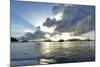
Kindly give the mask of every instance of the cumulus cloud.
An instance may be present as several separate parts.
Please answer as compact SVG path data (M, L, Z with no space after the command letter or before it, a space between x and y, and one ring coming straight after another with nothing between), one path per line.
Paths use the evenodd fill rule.
M65 32L75 32L75 34L80 34L85 33L90 31L95 30L95 7L93 6L89 6L85 5L87 6L83 5L85 6L81 5L72 5L70 6L66 5L68 6L62 5L60 6L59 4L58 6L54 6L53 11L54 15L56 15L62 12L63 13L62 20L58 20L57 22L56 18L53 19L47 18L43 25L49 27L56 26L55 31L62 32L62 33Z
M51 19L52 18L47 18L45 22L44 21L43 26L45 26L49 27L53 26L57 24L56 21L56 19L55 18Z

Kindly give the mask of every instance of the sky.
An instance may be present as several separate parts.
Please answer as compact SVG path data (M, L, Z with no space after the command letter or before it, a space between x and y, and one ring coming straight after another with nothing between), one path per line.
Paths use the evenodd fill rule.
M11 0L11 36L14 37L23 37L27 39L38 39L36 38L40 39L47 38L55 40L57 39L57 40L61 39L57 37L60 37L64 39L73 38L86 38L95 39L95 8L94 6L82 5L68 4L64 4L48 3L33 2L17 1L13 0L12 2ZM68 38L65 38L66 37Z
M13 1L15 2L11 2L11 30L12 36L20 36L24 34L23 30L24 31L26 29L30 29L34 31L35 30L37 26L39 26L43 23L46 18L52 15L52 11L51 13L52 9L53 5L54 6L53 4L47 4L35 3L31 2L33 3L29 2L23 2L15 1L17 2Z

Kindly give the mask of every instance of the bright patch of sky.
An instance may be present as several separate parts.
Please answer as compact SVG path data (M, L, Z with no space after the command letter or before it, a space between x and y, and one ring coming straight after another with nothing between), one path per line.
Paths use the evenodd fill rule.
M95 40L95 31L91 31L89 32L81 35L84 36L89 39Z

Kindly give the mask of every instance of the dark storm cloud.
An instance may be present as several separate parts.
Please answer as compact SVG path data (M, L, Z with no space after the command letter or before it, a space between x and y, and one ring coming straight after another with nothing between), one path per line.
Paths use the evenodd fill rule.
M62 12L63 13L62 20L58 21L57 22L54 18L53 20L49 18L47 18L47 19L44 23L43 25L49 27L56 26L56 27L55 31L64 32L75 32L76 34L80 34L85 33L91 31L95 29L95 7L94 6L80 5L72 5L74 6L70 5L72 6L63 6L64 11L63 9L62 11L60 6L56 7L58 6L55 7L54 5L54 7L56 10L54 11L54 8L53 11L54 12L55 14L57 10L57 12L58 15L58 12Z

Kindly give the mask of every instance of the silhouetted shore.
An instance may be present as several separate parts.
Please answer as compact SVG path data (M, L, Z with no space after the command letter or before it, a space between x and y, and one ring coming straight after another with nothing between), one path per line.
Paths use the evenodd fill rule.
M11 42L18 42L18 39L17 39L13 37L11 37Z
M26 40L22 40L20 41L17 39L13 37L11 37L11 42L61 42L74 41L94 41L96 40L86 39L83 40L79 39L71 39L65 40L61 39L57 41L53 41L48 39L49 40L42 40L44 41L39 40L35 41L36 40L31 41L33 40L30 41Z

